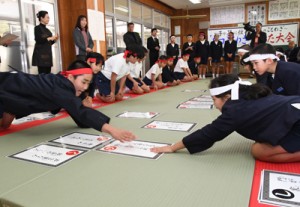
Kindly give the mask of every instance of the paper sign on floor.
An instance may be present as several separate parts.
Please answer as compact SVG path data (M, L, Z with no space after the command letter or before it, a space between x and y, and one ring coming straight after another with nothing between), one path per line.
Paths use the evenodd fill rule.
M110 143L96 150L98 150L104 152L119 154L145 158L153 159L157 159L163 154L161 153L155 153L150 151L150 149L154 147L159 147L166 146L169 144L151 142L135 140L135 141L121 143L120 141L116 140L115 140Z
M25 150L10 156L9 157L31 162L55 167L67 162L74 158L79 156L86 152L85 150L81 150L69 148L66 148L58 146L54 146L46 144L42 144Z
M91 149L100 145L106 142L112 138L109 135L105 134L98 135L96 134L91 134L75 132L73 133L67 134L55 139L50 141L51 142L63 144Z
M161 121L153 121L151 122L141 128L152 129L160 129L164 130L181 131L185 131L187 132L191 130L196 124L196 123L179 122Z

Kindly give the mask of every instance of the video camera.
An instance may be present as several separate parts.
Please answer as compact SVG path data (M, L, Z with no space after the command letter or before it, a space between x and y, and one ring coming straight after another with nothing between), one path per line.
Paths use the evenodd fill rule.
M255 27L251 26L250 23L250 22L246 23L243 23L244 27L244 28L246 31L255 32L255 28L254 30Z

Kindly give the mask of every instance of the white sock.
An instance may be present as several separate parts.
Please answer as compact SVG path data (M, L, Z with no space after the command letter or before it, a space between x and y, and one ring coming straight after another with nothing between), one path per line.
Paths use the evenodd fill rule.
M216 74L216 77L219 77L219 74Z
M206 79L205 75L201 76L204 78L202 79Z
M212 78L215 78L215 74L212 74Z

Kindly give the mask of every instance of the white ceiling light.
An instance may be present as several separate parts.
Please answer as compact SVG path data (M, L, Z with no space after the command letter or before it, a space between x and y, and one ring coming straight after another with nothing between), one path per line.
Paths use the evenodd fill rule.
M190 2L194 4L198 4L201 3L201 0L189 0Z

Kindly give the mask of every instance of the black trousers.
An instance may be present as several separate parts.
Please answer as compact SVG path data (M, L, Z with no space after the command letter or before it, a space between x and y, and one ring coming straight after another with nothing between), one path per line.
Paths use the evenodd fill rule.
M38 66L38 73L41 74L43 73L48 74L51 72L51 67L44 67Z

